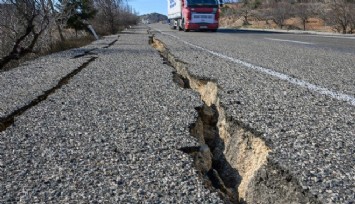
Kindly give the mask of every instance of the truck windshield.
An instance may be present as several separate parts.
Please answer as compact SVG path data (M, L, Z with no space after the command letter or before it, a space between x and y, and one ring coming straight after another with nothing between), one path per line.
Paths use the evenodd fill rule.
M214 6L218 5L218 1L216 0L187 0L187 4L190 6L195 6L193 5L200 6L208 6L206 5L210 6L212 5Z

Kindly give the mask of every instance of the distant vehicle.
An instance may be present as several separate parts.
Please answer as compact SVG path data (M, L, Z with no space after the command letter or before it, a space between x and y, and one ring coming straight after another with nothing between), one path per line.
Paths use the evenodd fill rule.
M170 22L170 28L175 29L183 30L186 32L192 30L208 30L215 31L218 29L219 23L218 23L220 11L219 10L220 4L221 6L220 0L168 0L168 18Z

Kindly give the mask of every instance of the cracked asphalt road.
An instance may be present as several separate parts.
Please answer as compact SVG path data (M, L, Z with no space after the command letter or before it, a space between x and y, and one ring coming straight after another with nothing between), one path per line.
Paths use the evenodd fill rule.
M355 79L355 43L353 38L343 38L275 33L236 31L222 30L216 33L202 32L191 32L187 33L170 30L168 26L163 24L152 24L151 31L157 39L163 42L172 54L180 60L186 63L191 74L200 78L207 78L216 80L219 87L219 98L228 118L252 131L261 133L261 137L272 150L268 160L291 172L301 185L303 189L307 189L323 203L352 203L355 199L355 150L354 146L355 126ZM344 98L337 97L344 93ZM313 44L299 43L306 42Z
M40 58L7 72L0 73L0 119L5 118L18 109L29 104L39 96L56 85L60 79L72 72L93 57L97 58L43 101L16 117L13 124L0 133L0 203L31 203L40 202L71 203L108 202L219 203L223 202L217 193L205 187L193 166L192 158L177 149L182 147L199 146L197 140L189 135L189 126L196 120L197 114L194 108L203 105L196 92L181 88L173 82L172 70L148 43L147 27L138 27L116 36L109 36L85 47ZM354 48L350 39L337 39L343 46L322 44L322 40L310 36L306 38L288 35L228 32L206 33L180 33L169 30L168 25L152 25L156 38L165 43L170 52L187 64L190 73L197 77L216 80L219 87L218 96L228 118L246 127L250 130L261 133L261 137L272 150L269 159L291 173L303 188L307 189L323 203L352 203L355 199L354 187L355 175L354 143L355 129L355 109L351 101L355 94ZM290 78L317 86L312 88L309 84L303 86L278 76L252 68L253 66L290 76ZM333 93L349 96L350 100L328 94L316 88L324 88ZM310 44L295 43L295 41L314 43ZM73 57L84 54L78 58Z
M160 56L148 43L147 28L136 28L116 36L109 36L73 54L65 52L43 58L8 72L1 73L3 85L1 91L2 114L5 115L23 104L27 103L57 82L59 76L64 76L93 56L97 58L60 88L48 96L46 100L32 107L17 117L12 125L0 133L0 203L34 203L38 202L71 203L105 202L114 203L118 202L203 203L222 203L218 194L205 188L192 164L192 158L178 149L182 147L198 145L196 139L189 136L189 125L193 123L197 114L193 108L201 105L198 95L191 91L184 90L173 82L172 68L164 64ZM97 48L88 55L80 58L68 60L73 57L93 48ZM9 92L12 87L27 94L21 95L20 91ZM52 73L59 67L66 67L58 72ZM114 40L118 41L106 48ZM11 103L18 100L18 104Z

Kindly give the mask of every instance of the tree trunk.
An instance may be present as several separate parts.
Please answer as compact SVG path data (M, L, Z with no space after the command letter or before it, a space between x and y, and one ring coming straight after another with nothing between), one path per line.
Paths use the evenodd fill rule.
M14 45L12 50L8 55L1 59L0 60L0 70L4 68L9 62L13 60L17 60L21 58L29 53L33 52L34 47L36 44L40 35L42 34L44 30L41 30L41 31L37 33L33 30L35 30L33 23L34 20L36 16L34 15L28 22L25 33L17 39ZM28 36L32 33L34 35L30 41L30 43L27 47L23 47L22 48L21 43L26 40Z
M303 20L303 30L306 31L306 24L307 20Z
M62 30L60 26L60 25L55 17L56 12L54 8L54 6L52 0L48 0L49 3L54 17L55 23L57 26L58 31L60 36L60 38L62 42L65 41L64 34L63 36Z

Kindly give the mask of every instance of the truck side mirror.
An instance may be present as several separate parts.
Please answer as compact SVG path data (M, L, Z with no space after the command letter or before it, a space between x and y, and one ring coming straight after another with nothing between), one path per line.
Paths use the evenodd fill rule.
M224 4L223 0L218 0L219 1L219 5L221 8Z

